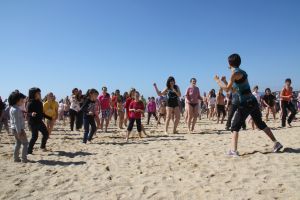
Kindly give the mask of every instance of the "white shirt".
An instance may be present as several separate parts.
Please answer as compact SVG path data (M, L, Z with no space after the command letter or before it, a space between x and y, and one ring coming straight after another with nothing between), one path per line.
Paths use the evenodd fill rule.
M261 101L261 96L259 92L253 92L252 94L254 95L258 102L259 104Z

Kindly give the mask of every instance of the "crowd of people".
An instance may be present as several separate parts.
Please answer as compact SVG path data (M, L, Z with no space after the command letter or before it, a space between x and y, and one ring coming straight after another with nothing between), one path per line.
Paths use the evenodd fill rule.
M228 57L229 68L233 72L228 82L225 76L214 76L219 88L217 94L214 89L201 95L195 78L190 79L190 85L183 94L173 77L168 77L164 90L159 90L157 84L153 84L157 97L149 97L147 101L140 93L133 88L121 96L120 89L110 94L107 87L102 87L100 92L95 89L90 89L84 94L77 88L73 89L71 95L57 102L56 98L53 93L49 93L42 99L40 88L30 88L27 97L16 89L11 93L7 101L0 100L0 132L4 126L8 133L12 133L15 138L14 162L27 162L27 155L32 153L40 131L42 135L41 149L46 151L46 145L57 121L62 121L65 126L67 121L71 131L83 129L83 143L91 142L98 129L106 133L112 124L120 129L127 127L127 133L124 137L127 142L135 124L140 138L147 133L141 119L146 116L145 124L149 125L153 116L155 121L154 126L160 126L163 122L165 126L165 134L169 134L170 123L173 123L172 133L176 134L182 115L187 126L189 133L193 133L198 119L205 117L213 123L223 123L227 119L224 129L233 132L232 145L229 155L238 156L237 146L238 142L238 134L241 128L246 129L247 121L255 129L263 130L274 143L274 152L278 152L282 147L266 124L262 119L262 110L266 114L265 118L267 122L271 113L274 119L281 118L281 127L292 126L292 122L300 108L300 95L293 91L291 79L287 79L281 92L273 94L270 88L266 88L264 94L260 93L257 85L251 91L247 73L240 68L241 60L239 54L234 54ZM28 129L31 133L31 138L28 143L26 131L26 120L28 124ZM20 160L19 151L23 144L22 156Z

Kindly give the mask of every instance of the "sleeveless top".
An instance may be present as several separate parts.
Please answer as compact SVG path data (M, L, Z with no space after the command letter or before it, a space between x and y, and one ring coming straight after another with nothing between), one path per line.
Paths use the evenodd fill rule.
M282 92L283 94L283 96L288 96L292 95L292 91L291 87L290 90L287 90L285 87ZM292 98L290 97L281 97L282 101L289 101L287 102L291 101Z
M178 106L179 106L178 101L178 97L174 91L172 90L168 90L167 93L167 106L170 107L174 108Z
M239 80L235 80L233 84L233 88L237 90L235 91L238 93L240 101L241 104L249 100L251 100L255 99L255 96L251 93L251 89L248 81L248 77L247 73L239 68L235 68L234 73L240 73L244 76Z

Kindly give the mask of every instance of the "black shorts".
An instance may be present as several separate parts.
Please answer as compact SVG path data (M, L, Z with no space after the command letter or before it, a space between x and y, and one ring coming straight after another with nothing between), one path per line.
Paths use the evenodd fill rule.
M226 116L225 105L217 105L217 116L220 117L222 112L223 116L224 118Z
M232 121L231 131L233 132L234 131L239 132L244 122L247 118L250 115L255 124L260 130L263 130L268 127L267 126L265 122L262 119L262 114L258 103L256 99L252 99L247 102L240 105L236 112L234 114Z

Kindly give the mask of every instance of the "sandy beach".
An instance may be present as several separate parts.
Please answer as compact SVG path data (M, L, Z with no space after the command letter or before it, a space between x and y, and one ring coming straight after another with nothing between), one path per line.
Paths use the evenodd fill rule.
M230 146L230 132L224 131L224 125L217 125L204 119L197 123L195 134L186 134L187 130L186 125L181 122L178 135L164 135L163 126L150 125L145 127L150 137L141 140L133 139L126 145L123 138L125 131L120 131L113 127L109 129L110 133L98 133L92 144L81 144L83 132L70 132L68 127L58 123L48 142L48 152L39 151L40 137L35 147L34 154L29 156L32 163L24 164L14 163L12 155L14 142L13 137L2 132L0 146L0 199L73 199L125 199L183 199L187 200L200 199L300 199L300 193L300 134L300 122L295 122L293 128L278 129L279 123L269 122L268 124L274 131L275 135L285 148L282 153L272 154L272 144L262 132L249 130L241 132L240 137L239 150L241 155L238 159L224 155ZM30 132L26 131L30 140Z

